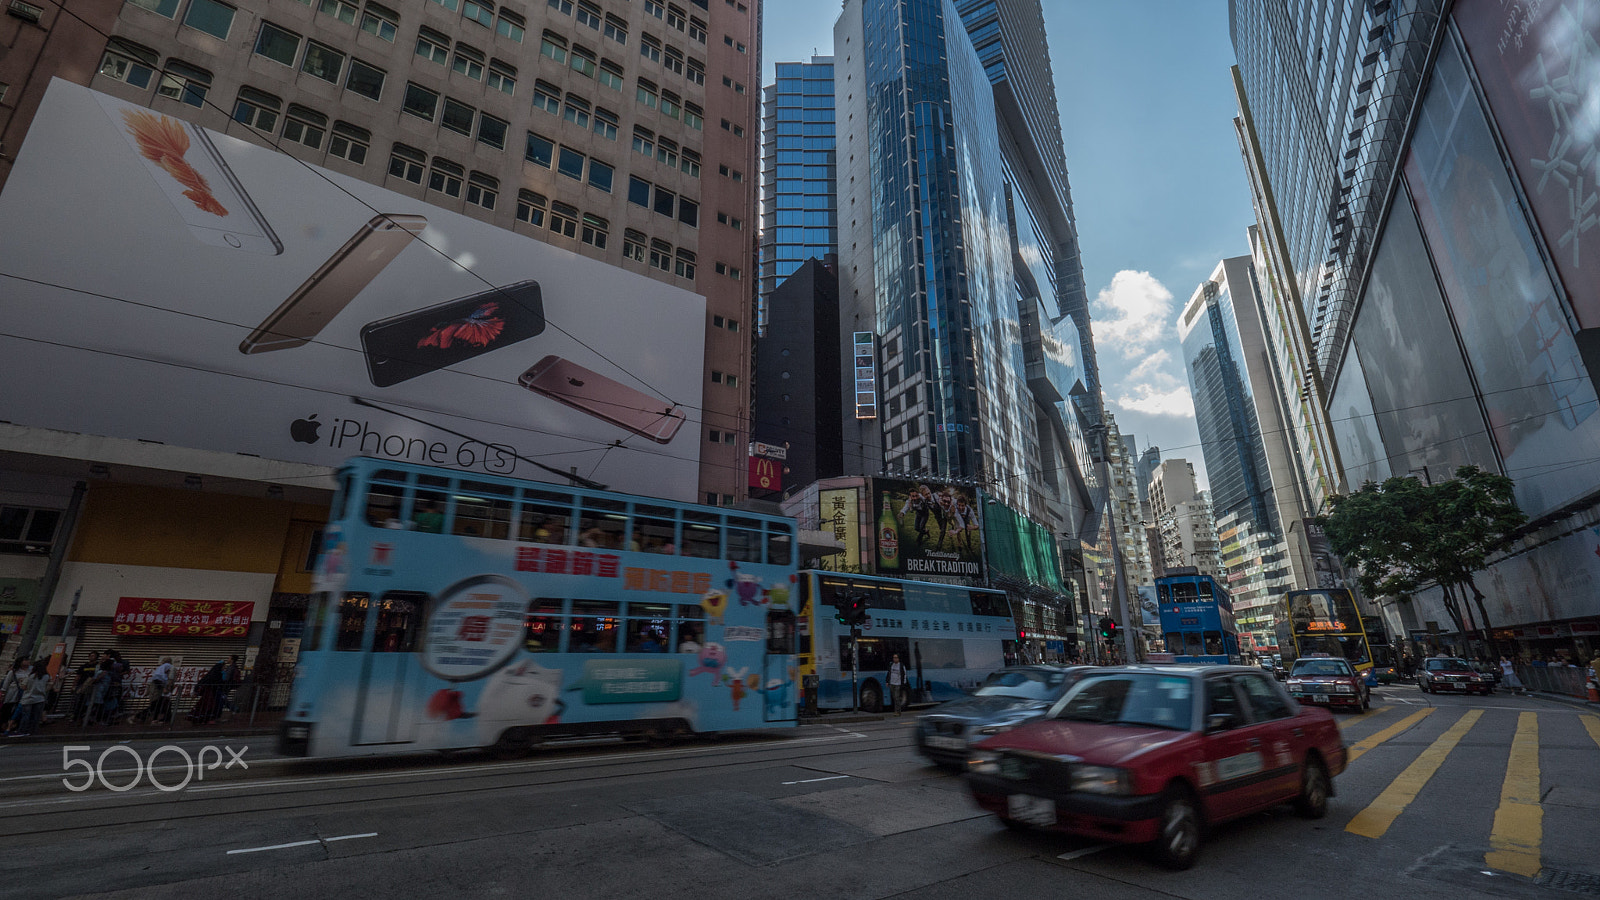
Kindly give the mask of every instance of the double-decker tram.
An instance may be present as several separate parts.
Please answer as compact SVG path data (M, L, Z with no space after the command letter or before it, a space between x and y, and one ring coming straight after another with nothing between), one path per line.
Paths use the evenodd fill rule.
M794 520L743 511L357 457L341 468L318 563L297 675L280 735L283 752L300 755L354 755L484 747L525 748L548 736L601 733L672 734L794 725L797 716Z
M1242 660L1231 596L1221 582L1193 567L1172 567L1167 570L1168 574L1155 580L1161 627L1166 647L1177 663L1240 664Z
M857 648L856 673L861 708L878 712L887 699L887 672L895 653L907 667L909 689L926 700L941 701L957 698L981 684L994 670L1019 662L1018 632L1005 592L1000 590L817 570L799 572L802 619L799 660L802 677L815 676L818 709L848 709L853 708L851 628L837 621L834 612L841 598L863 597L868 613Z
M1365 630L1352 593L1347 588L1325 588L1321 589L1288 591L1284 596L1284 610L1296 658L1316 653L1324 653L1347 660L1356 671L1363 672L1373 667L1373 657Z

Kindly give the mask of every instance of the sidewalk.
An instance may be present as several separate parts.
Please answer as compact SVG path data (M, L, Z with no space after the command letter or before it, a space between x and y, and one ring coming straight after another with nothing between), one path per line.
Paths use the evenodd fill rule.
M275 734L284 715L282 711L256 713L253 723L248 713L224 722L201 726L189 723L181 714L170 724L152 723L125 723L109 726L84 726L61 717L47 717L44 726L33 734L25 736L0 737L0 745L16 744L95 742L121 742L133 740L187 740L201 738L267 735Z

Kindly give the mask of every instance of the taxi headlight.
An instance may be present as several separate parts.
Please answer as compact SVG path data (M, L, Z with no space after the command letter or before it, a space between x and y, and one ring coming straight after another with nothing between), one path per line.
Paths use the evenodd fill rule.
M1086 765L1076 765L1071 768L1071 790L1091 793L1117 795L1125 795L1131 792L1131 778L1126 770L1113 767Z
M967 768L970 773L985 775L998 775L1000 754L984 751L973 751L967 761Z
M993 735L1007 732L1015 728L1017 723L1011 722L1005 722L987 726L977 729L977 734L988 735Z

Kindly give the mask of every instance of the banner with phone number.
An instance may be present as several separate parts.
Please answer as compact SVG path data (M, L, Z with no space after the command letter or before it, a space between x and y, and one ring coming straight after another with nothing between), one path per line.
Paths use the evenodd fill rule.
M191 600L123 597L118 600L114 621L114 631L117 635L138 636L168 636L231 637L248 635L255 602Z

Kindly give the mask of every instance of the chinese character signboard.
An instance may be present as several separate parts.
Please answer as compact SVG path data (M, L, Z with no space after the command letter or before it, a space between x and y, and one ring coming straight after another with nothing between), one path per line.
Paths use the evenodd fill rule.
M860 564L860 521L858 511L858 493L855 488L819 491L820 505L820 527L844 545L844 552L823 557L822 567L838 571L851 571Z
M876 530L878 575L921 575L983 577L982 521L974 488L945 485L931 482L874 479L876 505L879 515Z
M113 623L115 635L124 636L242 637L248 634L254 606L254 602L167 599L122 597L118 601Z

